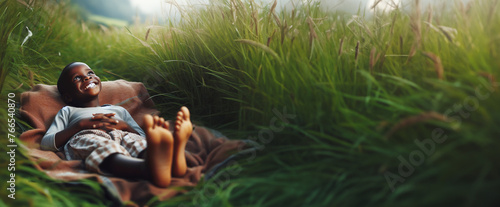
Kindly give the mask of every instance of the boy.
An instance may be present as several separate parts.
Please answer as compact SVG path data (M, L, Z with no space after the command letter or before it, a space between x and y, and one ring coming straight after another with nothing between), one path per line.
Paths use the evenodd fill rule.
M101 90L101 80L86 63L74 62L66 66L61 73L57 83L58 90L62 98L67 105L60 110L56 116L54 121L42 139L41 144L41 149L56 151L63 149L68 160L84 160L87 168L91 171L102 173L109 173L117 177L145 179L160 187L166 187L170 184L171 176L181 176L185 174L187 169L184 150L186 143L192 132L192 125L189 111L185 106L178 112L175 123L170 123L157 116L144 115L144 129L143 131L123 107L110 105L99 106L98 96Z

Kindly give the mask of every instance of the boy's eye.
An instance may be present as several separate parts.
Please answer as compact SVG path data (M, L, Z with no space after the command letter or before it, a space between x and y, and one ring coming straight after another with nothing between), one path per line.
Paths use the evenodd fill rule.
M93 71L89 71L88 74L88 75L95 74Z
M75 78L72 80L77 81L81 80L81 77L79 76L75 76L77 77L73 77Z

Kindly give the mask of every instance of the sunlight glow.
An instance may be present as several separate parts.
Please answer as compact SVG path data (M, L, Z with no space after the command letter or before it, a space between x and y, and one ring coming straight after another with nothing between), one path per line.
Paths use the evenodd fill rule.
M400 6L401 6L401 0L381 0L379 3L379 0L369 0L368 4L367 5L368 9L373 12L374 10L387 12L391 11ZM376 6L374 7L373 7L376 2L378 2Z

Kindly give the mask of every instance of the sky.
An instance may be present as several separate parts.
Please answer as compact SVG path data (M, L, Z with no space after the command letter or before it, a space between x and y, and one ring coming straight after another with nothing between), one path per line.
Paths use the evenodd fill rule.
M199 5L208 4L209 0L130 0L135 9L137 8L145 13L160 16L169 17L176 16L178 12L176 8L167 2L175 1L178 5ZM277 0L278 4L277 8L291 8L292 2L296 4L302 2L313 1L317 1L321 2L322 7L331 10L342 10L353 14L357 12L358 8L365 9L369 12L374 11L370 8L376 0ZM388 5L395 3L401 5L408 5L415 1L413 0L381 0L383 1L377 5L377 10L389 10L392 8ZM458 1L470 1L468 0L420 0L422 5L427 5L431 3L449 2ZM253 0L258 3L271 5L275 0Z
M175 12L175 7L170 9L171 4L167 3L175 0L130 0L134 8L137 8L143 12L149 14L155 14L157 15L163 13ZM350 12L356 12L359 6L362 8L368 7L368 5L373 5L373 0L316 0L320 1L323 6L330 9L334 8L344 10ZM200 5L207 4L210 0L176 0L174 1L180 5ZM292 1L296 4L306 0L277 0L278 4L277 8L281 8L292 5ZM259 2L262 4L272 4L275 0L256 0L254 1ZM390 2L391 0L383 0L383 2L379 4L378 8L382 8L387 6L386 1ZM400 4L400 0L392 0Z

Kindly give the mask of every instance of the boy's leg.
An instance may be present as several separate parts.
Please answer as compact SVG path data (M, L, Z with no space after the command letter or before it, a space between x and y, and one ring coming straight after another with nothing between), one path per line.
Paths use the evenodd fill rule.
M178 113L176 118L174 130L174 144L173 157L172 176L182 176L186 173L187 167L185 155L185 147L188 140L192 133L193 127L190 118L190 113L187 107L182 106Z
M146 152L145 159L147 170L151 177L151 181L156 185L160 187L166 187L170 184L171 180L171 174L173 154L174 143L174 139L171 132L168 130L169 124L164 119L157 116L145 115L144 118L144 130L146 134L147 145L148 145Z
M105 158L103 162L99 165L100 169L105 172L108 172L115 176L125 178L139 178L149 180L150 176L147 171L146 162L142 159L131 157L123 154L115 153Z
M119 130L114 130L106 133L111 137L113 141L111 147L109 143L100 148L95 150L102 151L106 151L110 148L114 149L119 148L122 149L116 153L108 155L99 166L100 170L105 172L110 173L115 176L125 178L140 178L149 180L151 176L148 173L146 163L144 159L139 159L137 158L140 152L145 150L147 146L147 141L141 136L136 134L123 131ZM119 143L120 147L116 147ZM123 152L124 149L127 152Z
M164 119L157 116L146 115L144 118L144 130L146 134L147 149L143 150L143 142L139 142L145 138L131 133L127 133L124 135L115 134L115 140L119 138L124 146L130 154L132 156L128 156L120 154L114 154L105 159L100 168L109 172L116 176L127 178L141 178L149 180L154 184L160 187L167 187L171 181L171 172L173 153L173 138L172 133L168 130L169 124ZM114 133L120 133L118 130ZM141 158L135 158L134 156L137 156Z
M119 155L121 156L130 157L129 152L113 139L112 135L100 130L82 130L73 136L64 147L65 154L67 160L84 160L88 170L95 172L103 173L102 170L110 172L112 171L108 169L109 162L105 162L109 157L113 157ZM134 173L134 177L137 177L138 173ZM131 163L135 166L136 163Z

